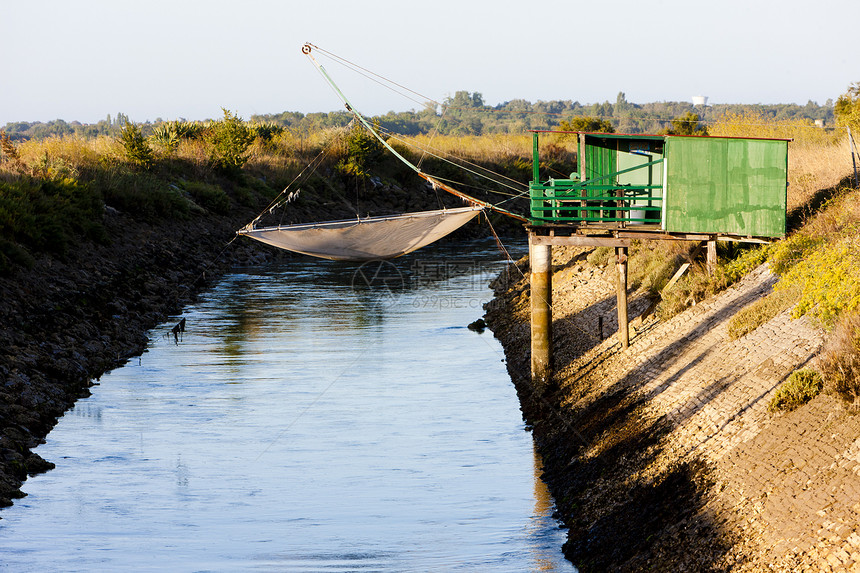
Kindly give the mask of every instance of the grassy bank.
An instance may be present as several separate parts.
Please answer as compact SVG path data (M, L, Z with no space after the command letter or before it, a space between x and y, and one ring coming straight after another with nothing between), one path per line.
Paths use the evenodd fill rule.
M222 121L204 123L165 123L146 137L138 127L128 123L119 136L53 137L16 143L3 136L0 158L0 274L31 266L35 257L44 255L60 257L71 248L88 242L109 243L102 221L106 209L122 212L146 222L185 222L208 214L223 215L239 207L262 210L285 189L294 195L287 207L270 215L276 222L300 222L439 207L458 204L452 197L428 190L426 183L361 128L337 127L297 136L276 125L246 123L226 110ZM496 203L520 191L530 174L529 147L524 138L485 137L389 139L399 152L428 172L450 180L465 191ZM491 170L499 184L477 176Z

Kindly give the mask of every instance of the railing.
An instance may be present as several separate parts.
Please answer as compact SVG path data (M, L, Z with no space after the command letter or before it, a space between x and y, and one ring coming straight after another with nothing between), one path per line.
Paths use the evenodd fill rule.
M530 183L531 220L533 224L561 223L604 224L619 227L631 225L660 224L662 215L663 185L625 185L601 183L606 180L614 181L616 176L662 163L662 158L638 166L604 175L583 182L571 179L551 179L546 183Z

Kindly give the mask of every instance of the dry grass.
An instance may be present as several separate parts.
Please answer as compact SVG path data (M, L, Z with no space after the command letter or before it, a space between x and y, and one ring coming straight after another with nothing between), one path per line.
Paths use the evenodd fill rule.
M825 347L819 360L820 368L825 381L826 389L838 395L854 410L860 410L860 313L854 312L842 317Z
M495 134L482 136L438 136L422 135L401 138L404 144L419 150L424 149L447 156L451 155L475 162L498 163L531 155L532 138L530 134Z
M852 172L851 154L847 134L842 134L842 137L832 141L824 141L815 143L793 142L789 144L789 184L787 198L787 207L789 212L808 203L819 190L833 188Z
M757 301L734 315L729 324L728 333L730 339L735 340L754 330L794 305L800 297L800 292L798 288L776 290L766 297Z

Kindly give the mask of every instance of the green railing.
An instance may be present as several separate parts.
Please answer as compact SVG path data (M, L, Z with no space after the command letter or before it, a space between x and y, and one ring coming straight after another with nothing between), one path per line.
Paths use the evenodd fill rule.
M545 183L530 182L530 205L532 224L561 223L609 223L618 226L662 223L663 185L621 185L612 183L618 175L649 167L663 162L662 158L638 166L603 175L583 182L572 179L551 179Z

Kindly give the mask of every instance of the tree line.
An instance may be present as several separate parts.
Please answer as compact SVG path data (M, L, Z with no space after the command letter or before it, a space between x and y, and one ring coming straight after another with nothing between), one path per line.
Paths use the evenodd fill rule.
M834 102L828 99L824 106L810 100L807 104L728 104L694 105L690 102L656 102L640 104L629 102L623 92L618 93L615 102L584 104L574 100L531 101L515 99L493 106L485 104L481 92L458 91L441 102L427 102L422 110L397 111L373 117L385 130L404 135L414 135L434 133L445 135L477 135L517 133L535 129L559 129L566 121L569 126L578 118L608 122L614 131L621 133L660 133L671 129L673 120L696 115L704 126L727 115L754 116L771 121L820 121L827 127L835 125ZM40 139L51 136L74 135L84 137L103 135L119 136L128 118L120 113L93 124L58 119L48 122L10 122L2 130L13 140ZM254 123L279 125L299 137L318 131L347 125L353 119L347 111L307 113L285 111L280 113L253 115L249 120ZM145 133L150 133L155 127L168 122L158 119L139 124Z

